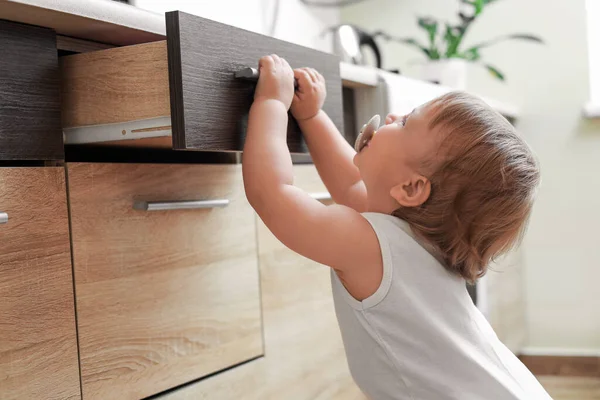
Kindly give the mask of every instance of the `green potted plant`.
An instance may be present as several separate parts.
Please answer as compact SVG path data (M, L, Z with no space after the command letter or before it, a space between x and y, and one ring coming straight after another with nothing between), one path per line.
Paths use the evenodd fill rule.
M424 65L422 71L422 79L437 83L457 89L465 89L467 78L467 63L478 63L488 70L491 75L497 79L504 81L506 76L496 67L484 62L481 55L481 50L506 40L522 40L539 43L543 43L542 39L536 35L522 33L505 35L467 47L463 47L463 41L471 26L482 14L489 5L498 0L459 0L466 10L458 13L460 23L452 24L447 22L443 23L431 17L419 17L417 21L419 27L426 31L428 39L428 45L423 44L414 38L399 38L393 37L382 31L378 31L375 35L387 40L400 42L417 49L427 57L427 61Z

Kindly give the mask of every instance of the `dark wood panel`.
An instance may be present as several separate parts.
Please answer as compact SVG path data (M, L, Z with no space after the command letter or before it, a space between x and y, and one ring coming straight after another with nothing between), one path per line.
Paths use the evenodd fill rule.
M328 95L324 108L339 129L343 132L342 89L339 68L339 58L335 56L177 11L166 14L173 145L177 149L192 149L230 151L241 151L243 146L247 122L247 114L253 98L254 83L234 79L234 72L246 66L257 66L259 57L274 53L286 59L293 68L309 66L318 70L326 78ZM291 117L288 127L288 144L292 152L308 152L297 124Z
M31 159L50 160L63 158L63 148L60 115L59 77L55 34L52 30L5 21L0 21L0 48L2 52L0 60L0 159Z
M0 211L8 214L8 222L0 225L0 399L80 399L80 392L72 272L71 265L64 167L15 167L11 168L0 168Z
M344 87L342 91L343 105L344 129L343 134L346 140L353 146L357 136L359 132L356 126L355 92L353 88Z

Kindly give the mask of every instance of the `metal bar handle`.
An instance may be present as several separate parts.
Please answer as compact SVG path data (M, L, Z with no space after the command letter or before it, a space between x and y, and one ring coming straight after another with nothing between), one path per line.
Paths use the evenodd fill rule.
M250 67L246 67L242 69L235 72L234 75L236 79L243 79L252 81L256 81L259 79L260 73L258 69ZM296 78L294 78L294 88L297 89L298 87L298 82Z
M0 224L6 224L8 221L8 214L4 212L0 212Z
M332 201L332 197L330 193L326 192L314 192L316 193L311 193L310 196L314 199L323 202L328 201Z
M163 211L170 210L193 209L200 209L223 208L228 206L230 202L228 199L217 199L213 200L203 200L181 201L168 201L156 202L138 201L134 202L133 208L137 210L146 211Z

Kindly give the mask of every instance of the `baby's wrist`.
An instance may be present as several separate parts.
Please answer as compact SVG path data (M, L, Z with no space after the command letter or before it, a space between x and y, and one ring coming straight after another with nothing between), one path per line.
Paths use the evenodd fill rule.
M288 109L282 100L272 97L260 96L256 98L255 98L252 104L252 108L261 106L266 105L270 107L273 106L273 107L277 107L281 106L286 113Z
M308 117L300 118L295 117L298 123L299 122L307 122L315 118L322 113L322 109L318 109L316 113L313 114Z

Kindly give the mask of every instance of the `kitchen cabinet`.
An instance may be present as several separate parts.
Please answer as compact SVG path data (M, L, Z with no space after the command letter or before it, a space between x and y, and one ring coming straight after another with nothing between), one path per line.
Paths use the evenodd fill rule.
M136 399L149 396L262 355L263 350L254 213L244 198L240 165L121 164L68 163L68 174L82 387L84 399Z
M80 390L72 274L69 241L67 205L64 168L56 167L39 168L15 167L0 168L0 399L80 399Z

